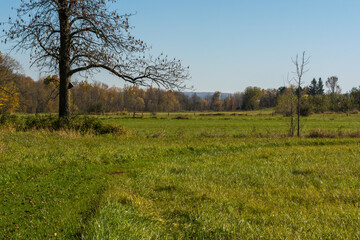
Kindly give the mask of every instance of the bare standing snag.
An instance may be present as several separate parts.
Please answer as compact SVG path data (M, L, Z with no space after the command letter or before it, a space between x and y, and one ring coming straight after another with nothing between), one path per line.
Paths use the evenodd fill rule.
M295 59L292 59L292 61L296 68L296 72L294 72L295 76L295 80L297 87L297 136L300 137L300 105L301 91L301 87L303 84L303 78L304 74L309 70L304 68L308 65L310 61L310 57L306 57L305 50L302 54L301 60L297 54Z

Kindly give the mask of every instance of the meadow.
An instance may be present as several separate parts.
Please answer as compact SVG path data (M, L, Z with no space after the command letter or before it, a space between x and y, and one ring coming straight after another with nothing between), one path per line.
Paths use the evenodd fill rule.
M302 138L288 137L289 119L268 111L255 112L219 113L178 113L137 116L105 115L97 116L102 122L123 126L129 130L127 134L118 136L86 134L65 131L51 132L43 130L39 131L16 132L11 129L1 129L0 134L0 239L356 239L360 238L360 153L358 133L360 128L360 115L334 114L312 115L302 120ZM334 133L337 137L314 137L309 133L320 130L329 133Z
M281 137L289 136L290 118L275 114L272 109L266 109L258 111L248 111L232 113L228 112L171 113L169 117L167 113L159 113L155 116L148 113L144 114L137 114L134 119L132 113L121 117L116 115L110 114L106 116L97 116L106 123L119 124L133 130L134 134L138 136L150 136L158 134L164 136L181 136L196 137L200 136L227 137ZM304 137L312 131L319 130L330 133L339 133L348 134L360 131L360 114L330 113L326 114L316 114L301 118L301 132Z

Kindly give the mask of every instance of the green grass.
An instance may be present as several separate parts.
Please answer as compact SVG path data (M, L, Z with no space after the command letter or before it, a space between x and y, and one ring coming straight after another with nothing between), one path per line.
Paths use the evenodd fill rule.
M108 149L96 149L96 154L94 154L91 146L97 144L91 139L80 139L32 133L33 134L21 134L2 133L0 139L0 184L1 188L0 201L0 220L2 233L0 238L42 239L57 235L67 238L75 238L80 235L88 219L97 208L102 195L108 185L106 172L110 172L117 166L106 164L106 155Z
M286 131L286 118L256 113L248 116L187 116L191 119L174 119L178 114L169 118L165 114L154 118L133 119L119 116L100 116L104 121L126 126L134 131L132 136L100 136L41 132L14 133L7 131L0 132L0 239L312 239L360 239L360 142L357 138L319 139L281 137L275 134L270 137L252 137L253 124L258 132ZM342 131L358 131L358 115L315 115L308 118L304 125L316 128L322 124L326 130L337 131L343 124ZM252 133L244 138L235 135L247 132ZM271 123L277 124L284 127L273 127Z
M112 115L99 117L107 123L122 125L133 130L137 135L144 136L158 135L165 136L191 136L195 137L203 135L207 136L224 137L268 136L268 137L288 135L289 131L290 121L289 117L284 117L281 115L274 115L272 110L267 109L260 111L244 112L230 113L232 112L220 113L215 112L211 113L206 112L202 113L185 113L171 113L169 117L166 113L161 113L154 116L146 113L143 118L139 113L135 119L129 116L122 116ZM333 133L343 132L343 133L360 131L360 115L356 114L346 115L348 114L315 114L308 117L301 117L301 131L302 135L307 135L311 130L321 129Z
M129 239L167 238L180 239L271 239L282 238L315 239L323 238L338 239L352 239L360 237L359 180L359 148L357 140L266 140L260 144L258 139L239 140L209 139L189 140L184 147L184 142L172 139L173 143L164 148L168 141L156 141L153 145L160 145L156 152L161 156L123 165L125 174L114 182L106 195L107 200L91 222L87 233L90 238Z

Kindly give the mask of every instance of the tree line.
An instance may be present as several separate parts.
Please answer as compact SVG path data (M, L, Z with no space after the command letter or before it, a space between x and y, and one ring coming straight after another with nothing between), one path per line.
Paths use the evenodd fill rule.
M196 111L225 111L254 110L266 108L275 108L276 112L289 116L296 112L296 102L299 91L297 86L282 87L275 89L263 89L256 87L247 87L244 92L237 92L222 98L220 91L205 97L199 97L196 93L190 94L150 87L142 88L136 86L110 87L106 84L99 82L90 83L86 81L72 83L70 101L74 113L82 114L120 112L134 113L139 112L149 112L153 113L161 112ZM19 73L20 66L15 60L8 56L0 55L0 113L57 113L58 107L59 79L55 76L51 76L35 81L31 78ZM359 109L360 103L360 88L355 87L348 93L341 93L338 77L332 76L324 83L322 79L313 79L308 86L300 88L300 114L306 116L313 112L318 113L329 111L340 112L347 112Z
M151 86L181 90L186 88L185 81L189 79L188 67L183 67L181 61L163 54L157 57L151 55L147 44L131 35L129 20L132 14L120 14L116 11L109 11L108 1L98 0L33 0L29 1L23 0L16 9L17 17L1 24L8 27L3 28L5 38L2 42L12 41L14 50L29 51L32 63L41 69L56 73L58 76L51 76L35 81L18 73L18 64L9 57L1 55L0 94L0 112L22 112L31 113L56 112L56 104L60 119L69 117L71 111L81 113L95 113L127 111L135 113L139 111L157 112L184 111L221 111L252 110L275 107L277 113L293 116L296 111L298 126L298 136L300 128L300 115L307 115L313 112L336 111L350 111L359 108L359 88L354 88L348 93L342 95L337 76L329 77L325 84L329 90L325 93L323 81L314 79L309 86L304 86L304 75L307 71L306 66L309 62L304 51L301 58L297 55L293 62L296 67L295 78L295 86L283 87L275 89L262 89L255 87L247 87L244 92L231 93L225 98L220 98L220 93L216 92L211 96L201 98L195 94L190 96L179 92L160 90ZM111 73L131 85L123 88L110 87L105 84L84 82L74 83L70 80L74 74L83 73L91 74L101 69ZM147 87L146 89L135 86Z

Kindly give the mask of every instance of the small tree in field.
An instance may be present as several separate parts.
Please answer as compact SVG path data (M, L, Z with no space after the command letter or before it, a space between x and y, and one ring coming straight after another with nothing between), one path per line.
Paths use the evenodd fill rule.
M175 59L169 59L162 55L156 58L147 56L148 46L142 41L134 38L130 33L131 28L128 22L130 15L120 15L115 11L109 11L107 2L113 2L117 0L21 0L21 4L17 10L17 19L9 21L10 27L5 33L8 40L15 40L14 48L18 50L30 50L32 63L45 70L58 73L60 79L59 90L59 117L66 117L70 116L70 108L69 89L71 77L80 72L94 73L94 71L105 70L127 82L137 85L148 86L155 85L167 88L184 88L184 80L189 78L187 69L182 66L181 62Z
M296 112L296 104L297 98L295 97L293 89L291 85L289 88L284 88L283 93L279 96L277 100L277 104L275 108L275 112L278 113L282 114L286 116L290 117L289 134L290 136L294 136L295 126L294 120L294 116Z

